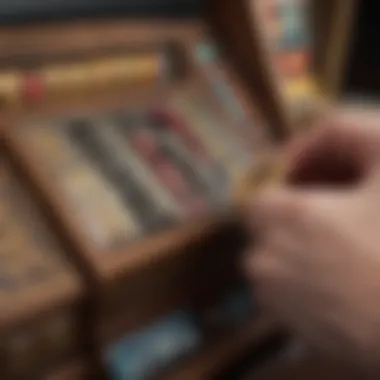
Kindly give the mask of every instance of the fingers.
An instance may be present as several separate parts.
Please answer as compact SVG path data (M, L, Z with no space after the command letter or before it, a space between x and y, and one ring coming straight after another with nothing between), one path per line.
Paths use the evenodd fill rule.
M365 189L359 191L351 188L345 189L311 189L307 190L301 189L294 189L290 187L280 187L282 188L264 190L257 194L252 201L248 214L248 231L258 242L269 241L274 242L283 240L285 233L296 237L299 242L309 241L329 232L338 218L341 218L347 213L347 203L353 206L354 202L359 202L366 196Z
M279 289L284 289L284 285L288 282L284 279L288 279L289 275L286 267L281 259L277 255L272 255L267 246L265 249L246 254L245 269L246 275L253 287L253 290L256 301L260 304L260 307L264 307L271 310L273 313Z
M281 189L276 191L263 192L253 203L251 210L250 225L250 233L254 238L255 244L245 262L247 273L250 279L263 285L272 277L277 278L286 273L308 282L303 276L309 276L310 272L314 270L315 263L326 261L324 254L321 250L327 237L335 230L337 225L345 227L338 223L340 219L346 220L344 216L348 205L356 201L350 192L336 191L294 191L287 189ZM329 260L335 256L328 254Z
M259 247L247 253L245 265L246 272L250 278L261 280L272 278L280 278L289 273L294 265L292 258L294 254L298 255L299 249L299 245L295 236L286 231L282 233L278 233Z
M287 170L287 178L289 182L298 184L303 183L311 183L356 180L367 175L372 166L380 163L380 113L372 113L361 111L344 110L337 114L332 115L317 124L309 134L296 139L288 146L285 152L285 162Z
M284 321L288 318L287 314L295 310L292 306L294 302L294 297L298 290L299 286L302 286L298 274L297 265L292 265L292 251L285 249L278 249L265 245L247 256L245 264L246 275L252 286L253 292L255 299L261 308L265 308L276 316ZM297 305L298 310L303 306Z
M250 208L249 224L251 231L258 231L261 233L270 228L272 229L288 227L294 228L302 223L307 208L304 202L304 196L300 192L293 190L289 190L285 188L280 188L278 189L269 189L258 194L252 202Z
M257 236L256 244L246 256L245 261L245 269L247 276L253 283L255 287L255 294L259 297L261 302L265 302L270 305L280 289L291 282L295 271L302 270L303 260L299 257L304 253L305 239L308 240L308 231L305 227L310 223L309 208L309 201L304 194L283 189L264 192L253 202L251 212L251 232Z

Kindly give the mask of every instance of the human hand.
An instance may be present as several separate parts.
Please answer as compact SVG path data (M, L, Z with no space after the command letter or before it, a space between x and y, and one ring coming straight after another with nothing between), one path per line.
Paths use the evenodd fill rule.
M380 114L346 112L325 121L324 125L291 146L286 153L286 181L280 188L263 190L253 201L250 218L250 227L257 241L247 259L247 272L254 285L254 293L263 306L269 308L284 322L308 342L333 354L367 367L376 366L380 355Z

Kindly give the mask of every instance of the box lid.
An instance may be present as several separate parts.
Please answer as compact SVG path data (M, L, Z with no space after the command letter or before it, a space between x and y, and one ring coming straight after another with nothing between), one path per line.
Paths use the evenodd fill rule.
M235 70L239 73L251 95L255 99L275 133L280 140L289 134L293 121L274 74L273 61L270 57L268 45L265 41L263 23L260 19L259 9L260 3L270 4L274 1L232 0L204 0L205 16L217 39L223 46ZM30 56L48 57L57 54L74 54L80 50L109 49L110 45L119 46L133 39L142 42L146 41L149 33L141 32L141 20L136 21L119 19L110 21L102 20L85 21L80 20L59 24L47 23L30 25L4 26L0 27L0 58L1 68L6 62L30 60ZM340 85L340 79L343 75L352 18L357 0L349 0L344 2L337 0L330 1L326 0L316 1L310 0L312 4L314 30L318 29L315 40L313 55L313 68L316 73L317 86L311 85L306 80L291 87L286 93L296 93L323 88L324 94L337 95ZM179 34L185 35L190 28L186 27L197 23L192 20L177 22ZM168 21L166 30L160 26L159 30L162 37L172 26L173 22ZM161 22L156 20L149 20L144 24L154 26Z
M248 0L226 0L221 2L216 0L209 0L205 2L205 12L213 32L224 49L227 57L229 57L234 68L239 72L251 95L256 100L274 131L277 138L280 140L287 136L289 129L289 123L286 115L283 109L279 106L280 100L277 93L273 89L272 77L267 69L268 61L262 42L262 36L252 8L252 1Z
M324 105L338 96L345 65L353 15L357 1L351 0L344 2L338 0L330 1L324 0L320 1L308 0L281 2L277 0L227 0L223 1L209 0L206 4L207 15L215 32L225 44L225 49L242 75L253 95L259 94L258 100L268 119L275 128L280 139L287 136L296 122L288 99L296 97L303 108L303 95L308 95L317 106L317 111L324 109ZM304 33L297 26L305 13L299 12L302 4L306 8L302 11L310 14L310 41L305 40ZM285 66L293 70L289 84L283 85L284 81L279 78L277 66ZM312 46L306 54L294 54L294 41ZM294 68L308 65L308 72L294 77ZM285 37L290 34L290 40Z

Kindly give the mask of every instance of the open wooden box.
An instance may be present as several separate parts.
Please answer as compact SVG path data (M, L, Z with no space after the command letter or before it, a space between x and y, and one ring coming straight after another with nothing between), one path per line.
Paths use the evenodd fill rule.
M211 98L210 91L205 84L205 73L192 60L196 42L209 35L207 23L197 22L179 22L143 22L106 22L53 25L12 29L7 27L2 33L1 50L7 53L8 63L26 62L40 56L40 65L46 65L42 57L60 61L60 57L74 57L78 54L103 55L111 48L118 49L144 44L151 45L173 41L183 47L187 71L183 77L170 83L141 85L114 91L113 87L82 96L69 95L52 101L48 98L33 104L10 106L7 112L7 122L4 130L9 149L30 180L40 192L46 203L50 205L65 234L76 247L82 268L98 291L100 326L109 325L113 318L124 320L123 328L142 320L154 310L161 310L164 304L171 308L174 304L184 302L204 289L211 273L215 281L232 275L230 264L239 249L237 240L228 231L233 223L227 211L207 212L199 217L190 218L178 225L116 248L102 249L89 238L84 225L76 216L72 206L44 162L54 161L54 156L44 156L45 143L32 135L36 125L49 124L49 120L61 120L68 116L106 113L120 107L145 107L173 94L175 98L188 89L203 96L205 100ZM242 100L247 118L253 129L266 128L269 135L270 129L259 114L260 105L250 100L248 88L241 84L238 73L222 62L223 74ZM252 141L252 151L256 157L266 152L265 144L270 147L270 138L261 138L259 143ZM217 112L224 112L220 106Z
M41 26L5 27L0 32L0 45L3 52L4 72L10 67L29 73L44 67L93 57L102 59L117 52L143 45L158 46L169 41L178 44L184 55L185 75L168 83L145 83L123 88L109 86L79 95L72 93L49 97L39 97L30 103L20 98L8 105L3 103L4 139L9 154L50 213L60 232L72 247L68 252L79 267L86 282L95 322L91 318L88 327L94 331L94 345L105 347L122 333L136 329L173 310L208 302L234 282L238 276L239 256L244 244L231 205L227 203L220 209L182 222L175 226L113 249L102 249L87 236L85 226L75 215L75 208L68 202L58 180L46 164L53 162L62 153L49 143L54 141L54 131L60 129L54 123L76 115L99 115L119 108L146 107L157 104L162 98L188 91L202 96L218 114L225 112L214 98L203 67L194 63L194 51L197 43L206 38L213 38L207 22L147 21L145 22L82 22ZM239 74L230 66L221 60L219 69L243 106L245 121L260 140L260 144L253 140L251 146L257 160L271 148L270 125L260 113L261 105L251 100L252 89L242 85ZM210 341L211 360L206 366L221 364L221 358L228 358L272 334L272 322L260 317L255 321L244 327L237 337L232 339L236 345L229 346L231 332L227 332L222 348ZM38 125L46 125L46 133L52 135L38 141ZM205 361L194 359L194 366L204 372ZM264 327L259 321L264 319Z
M86 21L45 25L6 27L0 28L0 61L5 73L12 67L26 76L26 84L21 82L26 99L17 95L18 82L11 76L0 77L0 95L11 86L12 101L3 103L2 111L4 140L8 153L49 212L60 233L70 245L71 259L78 265L86 282L94 318L89 327L94 331L93 344L104 347L121 334L141 327L170 311L196 305L200 300L206 302L234 282L238 275L239 253L245 248L235 211L235 189L245 186L252 169L256 169L264 158L269 157L291 132L293 120L283 102L269 69L270 65L254 6L248 1L223 1L209 0L205 3L208 17L199 21ZM78 217L76 206L63 191L62 181L71 174L60 175L57 160L69 159L73 155L67 145L51 145L60 139L68 120L77 117L103 121L120 109L155 109L163 104L177 102L179 98L186 107L199 102L196 112L203 113L202 103L212 110L213 115L207 120L220 125L220 132L209 139L221 149L228 125L237 131L243 123L250 131L245 138L249 153L249 164L229 177L230 198L219 208L207 208L204 213L186 218L171 226L133 240L103 247L90 236L82 219ZM90 81L86 90L70 91L61 79L62 92L56 89L51 97L38 80L50 66L61 69L73 63L101 60L131 52L138 46L159 47L168 43L176 45L175 64L180 66L180 76L173 75L166 81L159 81L150 71L147 80L139 80L125 86L118 83L92 86ZM203 353L170 377L179 379L215 378L217 367L247 349L263 341L277 330L276 324L261 316L237 333L227 334L225 340L208 351L210 356ZM206 40L220 47L221 57L213 63L242 109L243 120L235 119L213 91L209 76L210 67L196 61L196 46ZM325 41L330 41L330 32L336 28L328 25L326 34L316 45L317 56L316 65L318 72L324 73L329 66ZM105 197L96 200L103 213L91 213L93 221L110 220L105 210L118 208ZM93 195L90 187L80 193L84 201ZM87 175L83 171L75 177L79 181ZM76 161L71 167L82 167L84 162ZM190 112L187 118L198 120L195 115ZM100 132L107 128L107 120ZM66 184L75 182L66 178Z

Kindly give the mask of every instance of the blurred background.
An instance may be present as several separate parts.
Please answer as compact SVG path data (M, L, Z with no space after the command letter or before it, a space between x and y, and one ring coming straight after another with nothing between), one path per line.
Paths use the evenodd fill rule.
M0 22L5 23L25 21L52 20L82 17L97 16L109 17L111 16L120 15L120 12L126 13L130 16L143 16L153 15L165 17L194 17L200 14L201 4L201 0L107 0L35 0L31 1L25 0L4 0L0 2Z
M1 116L11 127L0 138L4 155L11 157L9 167L23 180L11 185L32 194L57 239L60 249L46 251L39 245L29 251L36 235L28 211L24 228L33 239L18 239L11 228L10 240L0 240L8 248L0 251L0 297L0 348L0 369L10 374L5 380L79 380L95 378L92 372L112 380L257 380L256 369L271 367L264 379L278 379L277 357L294 365L298 345L288 347L285 333L269 316L258 311L242 273L240 259L246 245L246 237L234 213L236 188L243 171L251 182L251 169L260 168L261 153L273 152L275 131L298 127L322 113L326 104L348 100L376 103L380 90L380 51L379 47L380 1L361 0L343 35L334 25L347 1L315 0L322 5L321 18L309 8L311 0L254 0L262 34L259 39L268 50L249 38L251 17L230 1L214 1L214 14L205 24L203 0L0 0L0 80ZM327 361L306 357L300 378L309 380L317 367L330 368ZM58 252L59 262L69 273L63 282L49 266L52 251ZM12 216L22 215L21 200L13 201L15 206L1 215L5 226ZM129 21L147 20L146 24L136 22L139 36L124 36ZM338 66L336 52L344 37L348 37L347 54L342 53ZM21 296L15 308L12 287L20 282ZM195 215L200 222L185 233L181 222L192 222ZM9 241L23 242L12 251ZM339 77L339 86L331 86L331 78ZM7 182L8 171L3 171L0 180ZM155 157L162 158L160 169L155 165ZM45 121L30 122L36 115ZM6 205L8 198L0 199Z

